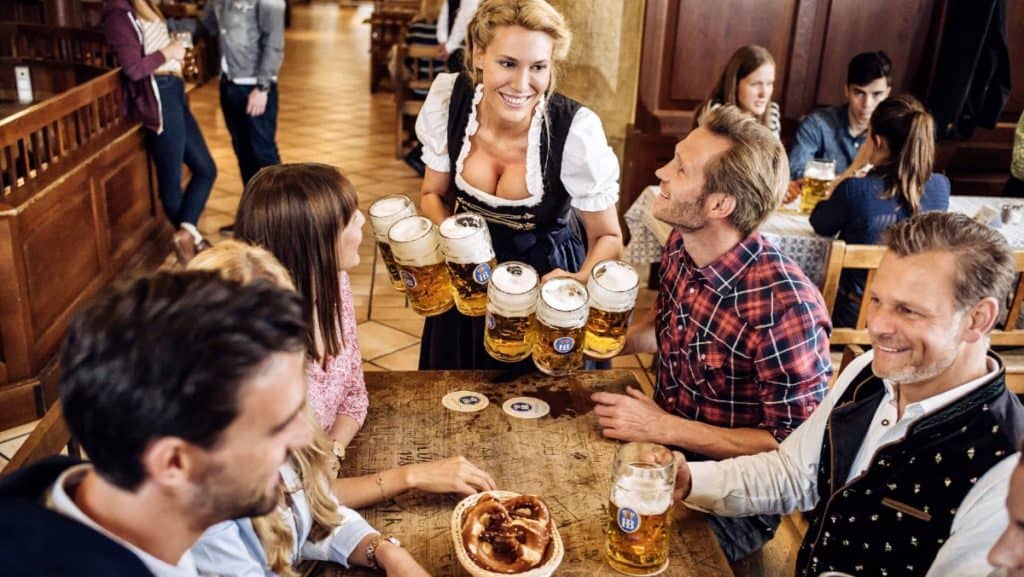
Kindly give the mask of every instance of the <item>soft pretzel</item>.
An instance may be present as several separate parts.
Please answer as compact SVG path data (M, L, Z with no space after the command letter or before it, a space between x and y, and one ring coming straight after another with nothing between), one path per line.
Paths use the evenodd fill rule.
M465 514L462 531L463 543L472 560L480 567L489 571L508 574L525 572L541 564L551 537L551 522L549 509L539 498L532 496L522 496L500 501L489 495L485 495Z

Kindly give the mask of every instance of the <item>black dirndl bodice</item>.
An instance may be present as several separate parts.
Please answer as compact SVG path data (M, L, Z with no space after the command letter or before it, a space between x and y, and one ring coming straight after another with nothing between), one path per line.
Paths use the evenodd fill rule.
M461 74L455 83L449 105L449 122L447 139L450 167L449 189L455 199L452 213L475 212L487 219L497 262L515 260L529 263L542 276L557 268L572 272L579 271L586 256L585 235L581 222L571 208L570 197L561 180L562 155L574 115L582 105L557 93L547 97L547 117L542 129L540 153L544 188L541 201L533 206L490 206L456 187L454 177L473 102L475 88L467 75ZM514 371L530 371L533 366L529 359L517 364L502 363L491 358L484 349L484 317L465 317L454 308L443 314L427 318L424 326L419 364L419 369L510 369Z

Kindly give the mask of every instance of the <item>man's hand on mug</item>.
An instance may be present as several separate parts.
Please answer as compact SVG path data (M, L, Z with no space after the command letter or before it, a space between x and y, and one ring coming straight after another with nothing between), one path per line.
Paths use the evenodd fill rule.
M790 182L783 200L783 204L787 204L799 198L803 181L801 178Z
M692 478L690 468L684 455L680 452L674 450L673 454L676 460L676 473L675 486L673 494L674 500L679 501L685 499L690 493L692 489Z

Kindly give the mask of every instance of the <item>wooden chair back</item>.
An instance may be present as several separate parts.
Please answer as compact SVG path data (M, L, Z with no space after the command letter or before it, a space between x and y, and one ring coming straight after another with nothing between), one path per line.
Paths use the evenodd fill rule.
M57 455L67 446L69 455L80 456L80 452L72 437L62 414L62 405L58 399L50 408L36 426L5 468L4 474L10 473L47 457Z
M398 44L395 68L396 132L396 158L402 158L415 142L415 121L422 107L425 93L429 90L434 77L446 70L444 64L435 60L439 48L435 45L409 44L403 41Z

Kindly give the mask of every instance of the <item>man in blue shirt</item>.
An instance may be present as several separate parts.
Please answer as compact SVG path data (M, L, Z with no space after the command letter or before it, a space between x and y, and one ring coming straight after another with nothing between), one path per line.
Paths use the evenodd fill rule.
M866 137L871 114L880 102L890 95L893 75L892 61L884 51L858 53L849 63L845 90L846 102L836 106L818 109L808 114L800 124L795 135L795 142L789 154L791 183L785 201L789 202L798 196L806 162L817 158L834 160L837 174L845 171L855 158Z

